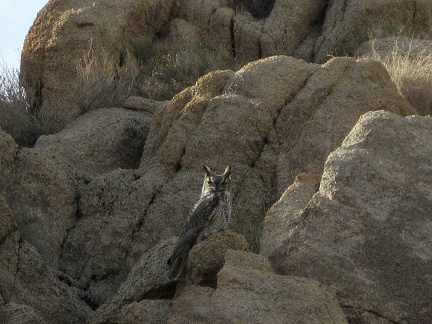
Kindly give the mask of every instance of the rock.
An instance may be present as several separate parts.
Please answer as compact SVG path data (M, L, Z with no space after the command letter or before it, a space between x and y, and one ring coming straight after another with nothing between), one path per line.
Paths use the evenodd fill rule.
M382 66L374 61L356 61L352 59L335 59L322 66L283 56L276 56L252 63L237 71L214 71L199 79L195 85L184 90L154 112L139 168L135 170L119 169L82 180L74 179L76 189L71 207L75 208L74 214L63 212L62 215L71 215L66 232L58 236L58 242L62 242L59 269L72 279L74 287L86 287L85 295L89 303L96 308L114 295L135 263L148 251L161 241L178 235L190 210L199 197L203 179L202 164L206 163L220 171L228 164L233 164L233 185L234 203L231 228L246 237L251 250L259 252L260 238L260 226L266 212L292 182L299 173L308 172L321 176L325 159L330 152L339 146L362 113L382 108L405 115L414 110L399 94ZM84 116L58 135L70 132L88 117ZM87 164L71 157L76 165L73 170ZM38 142L36 149L42 150Z
M8 236L12 234L12 232L16 230L16 226L14 222L14 219L13 214L5 200L4 198L0 193L0 242L2 242L7 239Z
M89 179L96 175L104 174L119 168L130 169L138 167L150 124L150 117L147 113L130 111L118 108L108 108L92 111L82 116L55 135L41 136L34 147L41 154L48 156L59 161L59 162L77 169L78 173L84 175Z
M123 323L123 319L126 323L133 323L134 318L137 322L156 323L164 322L163 321L169 308L170 302L167 298L173 298L175 291L175 283L169 280L167 275L168 271L167 261L171 253L175 240L173 239L162 242L144 254L134 266L116 294L96 311L90 320L91 324L100 323Z
M126 99L124 103L124 108L132 110L143 111L152 114L156 111L157 108L166 103L167 102L161 101L157 101L146 98L135 96L131 96Z
M13 174L12 169L13 163L18 152L18 145L11 136L0 128L0 194L6 194L15 184L19 182L19 177Z
M129 48L134 39L143 36L152 36L159 32L169 21L176 5L176 0L161 0L144 1L138 0L94 2L90 0L72 1L56 1L52 0L39 12L25 39L21 59L21 72L24 77L27 87L35 89L37 100L47 103L54 103L57 111L49 111L48 105L42 105L42 113L56 114L64 121L70 121L78 115L78 108L71 103L71 96L76 85L77 69L77 63L86 56L91 48L98 58L108 57L112 66L117 67L123 59L125 49Z
M319 181L316 176L309 174L299 174L296 178L293 184L288 187L277 202L272 206L265 216L262 226L262 235L260 241L260 255L269 256L276 249L284 243L292 234L292 230L296 225L298 220L306 208L309 201L317 191L319 186Z
M6 102L0 102L0 128L2 129L2 133L4 132L10 135L16 143L22 146L28 147L33 145L37 138L35 133L34 121L29 114L25 112L22 106L22 103Z
M18 230L14 223L14 216L12 212L7 206L4 200L0 195L0 222L1 226L0 237L0 260L0 298L3 302L0 306L0 323L84 323L92 310L84 302L79 299L76 292L60 281L54 273L43 260L34 248L22 239Z
M134 170L124 170L120 169L96 178L82 189L79 204L79 219L69 231L64 239L61 256L58 268L75 282L74 286L86 288L84 294L93 307L97 308L115 293L133 265L145 250L141 248L141 254L132 256L131 247L135 240L135 233L140 230L149 233L158 233L159 227L145 227L146 211L152 199L152 186L138 177ZM150 235L146 235L146 240L142 244L149 248L154 246L160 240L155 240Z
M277 54L294 55L299 47L305 48L304 41L310 35L317 29L320 22L320 18L325 11L327 5L326 1L307 0L302 2L302 6L298 6L296 1L288 0L277 0L269 16L266 20L262 30L262 33L259 39L262 57L272 56ZM312 61L314 48L311 42L307 50L303 49L305 53L302 58Z
M194 246L189 253L188 263L186 271L186 285L195 284L195 285L215 287L217 281L216 276L225 263L225 255L228 250L233 250L248 251L248 244L244 237L232 231L226 231L212 235L206 240Z
M322 26L322 33L315 43L315 62L322 63L328 60L331 55L352 55L360 45L371 38L371 33L373 38L380 38L390 36L399 35L403 31L409 30L408 34L426 35L430 36L432 21L431 11L432 7L431 3L420 0L400 1L394 1L390 3L384 0L378 1L359 1L352 0L343 2L335 2L329 5L325 16L325 20Z
M66 165L38 150L25 148L19 151L14 164L13 175L19 176L19 181L8 190L8 200L14 213L17 226L23 238L36 249L46 263L55 270L59 259L64 238L67 232L73 225L77 217L78 180L76 179L74 170Z
M132 53L133 43L143 37L158 39L167 46L178 48L187 47L189 42L205 39L206 43L234 57L238 64L243 64L262 58L280 54L293 56L313 62L324 63L333 55L353 55L360 44L369 39L371 33L378 37L393 36L400 33L401 28L424 38L430 38L431 22L430 3L420 0L410 0L408 4L400 0L390 6L386 1L374 1L360 2L352 0L342 3L329 4L323 0L318 1L308 0L297 6L297 2L290 0L237 1L225 0L211 0L204 2L196 0L182 0L144 1L139 0L94 2L88 0L59 2L52 0L39 13L25 40L22 56L21 71L27 87L35 97L34 104L45 115L63 124L76 118L80 113L74 95L77 73L77 64L90 52L97 58L109 58L107 65L116 68L130 61L126 53Z
M18 151L18 146L14 140L9 134L5 132L0 128L0 153L1 151L0 160L0 168L7 168L11 166L13 162Z
M308 172L321 176L323 166L328 154L340 145L361 114L370 110L385 109L404 115L413 113L414 109L400 95L382 65L374 61L357 61L345 58L337 58L321 66L284 56L276 56L248 64L237 72L216 72L203 77L195 86L184 91L156 112L144 151L140 169L142 173L157 178L164 178L169 183L158 194L147 215L154 219L158 215L171 215L171 223L174 231L179 231L185 215L198 197L200 176L199 169L203 162L218 168L230 163L234 166L233 178L235 198L232 225L237 232L244 234L255 252L259 249L259 239L257 231L266 211L291 183L299 173ZM196 189L184 188L185 183L194 184ZM177 203L171 203L174 196Z
M242 236L230 231L211 235L208 239L194 246L189 257L186 283L177 283L167 278L168 270L167 261L171 253L176 240L172 239L162 242L144 254L134 266L116 294L100 307L91 318L90 323L118 323L123 321L130 322L135 318L136 321L142 321L154 323L159 323L165 319L170 308L172 299L176 293L184 289L185 285L198 284L205 284L204 279L215 278L217 273L223 266L225 252L229 249L247 249L247 244Z
M432 133L432 118L411 116L405 118L383 111L365 113L337 150L330 154L326 162L319 191L313 197L290 238L270 255L271 262L278 273L313 278L335 289L340 303L350 321L385 323L394 322L425 323L432 317L432 308L426 296L430 295L432 288L430 277L432 270L432 237L430 228L432 203L431 194L432 175L430 165L432 158L432 147L428 144Z
M34 309L28 306L18 304L11 302L0 308L0 318L4 324L26 324L35 323L33 324L41 323L45 321Z
M209 287L189 286L178 298L174 300L172 309L168 318L168 323L232 323L236 322L259 323L347 323L345 317L336 300L334 293L316 281L310 279L275 275L269 270L269 266L264 266L264 272L259 270L268 261L261 256L246 252L228 250L225 264L218 275L217 289L213 289ZM241 261L237 262L239 256Z

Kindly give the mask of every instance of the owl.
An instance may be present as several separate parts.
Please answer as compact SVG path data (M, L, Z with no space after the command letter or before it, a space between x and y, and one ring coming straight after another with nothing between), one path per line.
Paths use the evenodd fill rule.
M184 228L175 245L172 253L167 262L169 267L169 278L176 279L181 275L185 268L189 252L196 243L205 239L211 234L217 232L225 230L229 225L231 213L232 198L231 197L231 176L232 167L228 165L225 169L223 174L215 174L208 166L204 165L205 175L200 198L192 209L186 222Z

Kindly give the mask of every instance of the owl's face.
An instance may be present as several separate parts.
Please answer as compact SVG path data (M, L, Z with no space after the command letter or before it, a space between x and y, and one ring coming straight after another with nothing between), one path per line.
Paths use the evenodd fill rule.
M230 191L231 185L231 179L230 175L232 170L232 167L228 165L225 169L224 174L217 174L212 171L209 167L204 165L205 176L202 190L202 194L210 194L221 193Z

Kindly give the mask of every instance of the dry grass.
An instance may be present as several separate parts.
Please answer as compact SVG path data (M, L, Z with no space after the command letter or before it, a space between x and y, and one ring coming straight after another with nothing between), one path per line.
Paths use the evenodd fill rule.
M140 62L141 68L138 80L140 95L156 100L168 100L185 88L194 84L199 77L213 70L230 69L234 68L234 62L230 55L223 50L213 48L202 40L195 43L184 46L180 45L176 46L164 44L163 42L156 41L146 38L135 41L133 53L136 58Z
M33 100L26 92L20 83L19 70L15 69L9 69L4 66L0 66L0 127L12 136L17 143L22 146L32 146L36 140L40 135L50 133L49 124L39 111L35 111L32 107Z
M119 62L108 55L104 52L97 54L91 46L89 50L79 62L77 66L77 79L75 89L72 97L74 102L79 108L81 114L91 110L109 107L120 107L125 99L134 93L135 81L139 71L138 64L135 59L129 59L124 62Z
M430 46L420 45L414 45L413 40L408 44L400 44L397 38L393 47L388 53L382 54L373 44L371 58L380 61L387 69L393 81L396 85L400 92L413 106L417 110L419 114L424 115L432 114L432 52Z

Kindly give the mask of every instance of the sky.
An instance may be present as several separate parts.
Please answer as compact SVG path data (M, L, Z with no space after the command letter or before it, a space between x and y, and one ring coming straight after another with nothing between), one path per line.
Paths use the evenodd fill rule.
M20 63L20 55L26 34L33 23L38 13L49 0L0 0L0 67L4 67L10 69L15 68L19 69Z

